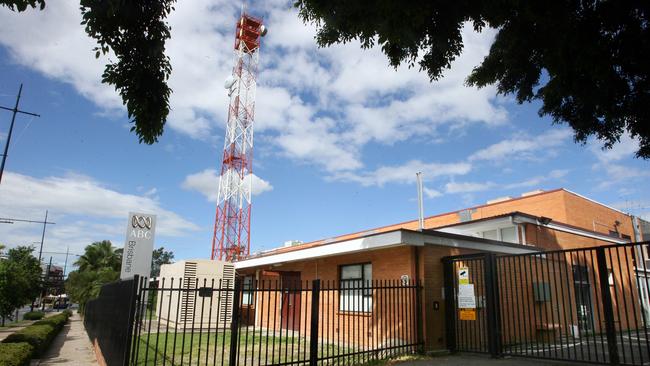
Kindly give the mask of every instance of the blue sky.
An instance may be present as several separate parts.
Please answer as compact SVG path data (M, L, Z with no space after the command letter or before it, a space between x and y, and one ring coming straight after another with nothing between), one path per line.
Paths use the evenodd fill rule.
M465 31L466 50L441 81L433 83L416 69L392 69L378 49L361 50L356 42L320 50L313 42L314 27L303 25L287 2L272 1L249 5L251 12L263 15L270 30L263 40L257 100L251 250L269 249L289 240L314 240L416 218L415 172L423 171L426 189L425 214L430 215L484 203L488 199L534 190L564 187L650 220L649 162L633 159L636 142L626 137L614 150L603 152L596 140L584 145L574 145L570 129L537 116L538 104L517 105L510 97L497 96L493 88L476 89L463 86L463 80L488 50L494 33ZM160 215L156 245L172 249L178 259L209 257L224 125L228 100L222 85L231 68L233 33L240 5L232 2L202 0L178 3L170 21L173 32L167 48L174 70L170 82L172 111L163 137L153 146L138 144L116 92L99 82L105 58L94 60L93 43L82 31L77 1L50 2L45 11L16 14L0 8L0 105L11 106L20 83L25 83L21 108L41 114L42 118L18 117L0 193L0 216L40 220L47 208L55 224L47 229L45 251L82 253L84 245L107 238L122 247L128 211L147 211ZM40 241L40 228L33 224L0 224L0 242L11 247ZM2 111L0 118L2 145L8 129L10 114ZM55 254L52 262L63 264L63 257Z

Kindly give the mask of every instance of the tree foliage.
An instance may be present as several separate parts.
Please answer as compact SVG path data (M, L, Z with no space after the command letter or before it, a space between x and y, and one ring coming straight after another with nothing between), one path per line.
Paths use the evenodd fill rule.
M87 301L98 296L101 286L119 279L122 258L119 250L113 247L110 241L106 240L93 243L85 248L84 253L74 264L78 266L77 270L70 272L66 281L66 290L72 301L79 303L82 310Z
M111 242L107 240L95 242L85 248L84 254L79 257L75 263L78 267L78 271L96 271L107 268L115 271L119 271L121 266L121 254L113 247Z
M478 31L490 26L497 30L496 38L483 62L474 69L467 79L467 84L479 87L495 84L500 94L514 94L520 103L538 100L543 102L538 114L551 116L555 123L567 123L574 129L576 142L584 142L593 135L602 140L608 149L626 132L640 141L637 157L650 158L650 49L650 2L629 0L583 1L552 0L548 1L418 1L406 3L395 1L296 0L295 4L304 22L313 22L318 26L317 43L323 47L358 39L365 48L378 44L394 67L406 62L410 66L417 64L435 81L463 51L462 29L468 21Z
M637 0L573 1L564 0L536 1L417 1L406 3L393 0L368 1L316 0L294 0L303 20L318 24L317 42L322 46L359 39L365 48L378 44L395 67L403 63L413 66L417 63L435 81L463 51L462 29L467 22L479 31L487 27L497 29L497 35L488 55L467 77L467 84L479 87L495 84L500 94L514 94L520 103L538 100L543 104L538 114L551 116L555 123L567 123L573 128L576 141L585 143L590 136L596 136L610 149L626 132L640 141L637 157L650 158L650 62L650 2ZM102 76L103 82L114 86L121 96L140 141L151 145L161 136L168 113L170 89L166 83L172 70L169 58L165 56L165 41L171 36L165 19L173 9L174 0L142 1L102 0L80 0L86 32L97 41L96 56L113 51L118 61L107 65ZM45 0L0 0L0 4L16 11L45 6Z
M171 91L167 83L171 70L170 60L164 53L166 40L170 38L170 29L165 20L167 16L173 9L174 0L142 1L102 0L80 0L83 22L88 35L98 42L99 47L95 48L96 58L102 53L107 54L112 50L118 61L107 65L102 76L102 82L113 85L120 94L134 125L131 129L139 136L140 141L151 145L162 135L169 109L169 98Z
M45 0L0 0L0 5L7 7L14 11L25 11L28 6L34 8L39 7L41 10L45 8Z
M81 25L85 26L86 33L97 41L98 45L94 50L96 57L112 52L118 61L107 64L102 75L102 82L111 85L118 91L127 110L129 118L133 124L131 131L135 131L140 141L149 144L155 143L162 134L169 111L169 98L171 91L167 83L172 70L169 58L165 54L165 43L170 37L170 29L165 20L167 16L173 9L174 0L140 1L108 0L80 0L80 8L83 16ZM45 0L0 0L0 4L16 11L25 11L27 6L45 8ZM52 1L53 7L58 5Z
M163 246L159 248L154 250L152 256L151 277L158 277L160 274L160 269L161 265L166 264L171 264L174 258L174 255L172 251L166 251Z
M11 316L14 310L24 305L38 296L41 288L41 280L42 270L38 260L32 254L33 248L23 246L10 249L5 260L0 260L0 315L3 319Z

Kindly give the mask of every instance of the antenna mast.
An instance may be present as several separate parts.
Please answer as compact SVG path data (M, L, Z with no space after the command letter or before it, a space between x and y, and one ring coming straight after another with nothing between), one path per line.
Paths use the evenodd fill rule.
M260 38L265 35L267 30L263 24L262 19L249 15L243 11L237 23L234 47L234 65L231 76L226 80L225 84L230 100L217 202L216 214L212 244L211 259L231 261L246 257L250 251L250 227L254 115L256 84L259 56Z

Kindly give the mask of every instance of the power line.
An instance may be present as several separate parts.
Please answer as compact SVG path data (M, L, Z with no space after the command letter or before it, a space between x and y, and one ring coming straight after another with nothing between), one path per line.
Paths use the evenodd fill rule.
M1 106L0 105L0 109L7 110L12 112L12 117L11 122L4 149L4 153L2 155L2 161L0 167L0 183L1 183L6 161L8 155L8 151L10 143L14 125L16 116L19 113L29 115L36 117L40 117L40 115L38 114L21 110L18 109L21 95L22 93L23 84L21 82L16 101L15 106L12 108Z

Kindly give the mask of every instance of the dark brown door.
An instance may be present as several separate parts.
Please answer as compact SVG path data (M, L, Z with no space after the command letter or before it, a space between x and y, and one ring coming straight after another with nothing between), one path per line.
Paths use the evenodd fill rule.
M300 272L282 272L281 275L282 293L281 314L281 329L299 330L300 324L301 299L300 282Z

